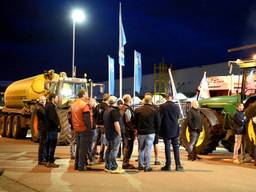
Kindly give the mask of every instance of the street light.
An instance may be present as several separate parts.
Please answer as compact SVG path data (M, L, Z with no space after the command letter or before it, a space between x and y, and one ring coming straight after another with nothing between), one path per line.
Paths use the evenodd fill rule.
M73 44L72 59L72 77L75 77L76 76L75 63L75 31L76 23L82 23L85 19L85 15L83 11L79 9L76 9L72 11L71 17L73 21Z

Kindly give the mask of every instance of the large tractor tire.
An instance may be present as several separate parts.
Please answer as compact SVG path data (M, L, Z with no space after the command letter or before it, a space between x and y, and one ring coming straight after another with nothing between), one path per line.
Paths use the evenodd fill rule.
M69 122L69 110L67 109L57 109L57 113L60 121L61 130L58 137L58 145L66 145L70 144L71 139L71 135L72 131L71 130L71 126Z
M245 143L246 151L253 157L255 155L254 152L256 145L256 127L253 122L252 119L252 117L256 115L256 103L254 99L250 104L246 104L249 106L245 109L245 115L247 119L246 130Z
M6 130L5 131L6 137L11 138L12 138L13 124L13 116L9 115L7 118L6 123Z
M254 153L256 146L256 128L253 124L252 117L249 121L248 126L246 126L246 131L245 142L246 150L250 155L250 156L254 157L255 154Z
M35 111L32 112L31 120L31 124L30 128L31 126L31 131L32 139L34 142L38 142L39 138L39 124L38 117Z
M4 114L1 118L0 133L1 136L4 137L6 136L6 124L7 116L5 115Z
M27 129L23 128L22 130L21 123L21 117L18 115L16 115L13 119L13 128L12 137L16 139L23 139L25 138L27 133Z
M203 121L203 125L202 130L200 133L199 138L196 144L196 148L195 149L196 153L201 154L206 154L210 153L214 150L215 150L218 145L218 143L221 138L220 136L215 133L214 129L209 121L207 117L202 114L201 115ZM181 145L188 149L188 147L190 140L190 136L189 129L187 124L187 120L185 119L182 124L181 129L180 140L181 138Z

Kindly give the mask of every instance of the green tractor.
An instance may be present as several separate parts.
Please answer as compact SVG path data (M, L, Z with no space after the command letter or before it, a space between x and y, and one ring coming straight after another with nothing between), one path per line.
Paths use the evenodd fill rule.
M227 149L232 152L234 143L234 135L232 129L233 120L233 116L236 110L236 104L240 102L244 103L245 109L245 114L247 119L246 128L246 135L245 139L247 152L251 155L253 155L253 152L256 145L256 131L252 123L252 116L256 116L256 92L254 78L256 75L256 60L250 60L244 61L238 60L230 64L237 64L242 71L242 82L240 88L238 88L239 92L233 95L217 96L205 99L199 100L200 110L203 121L203 128L201 132L197 143L196 144L196 152L200 154L207 154L212 152L221 143ZM181 143L186 149L188 145L190 140L190 135L188 130L187 121L185 118L181 125L181 133L180 135ZM251 79L251 82L248 80Z

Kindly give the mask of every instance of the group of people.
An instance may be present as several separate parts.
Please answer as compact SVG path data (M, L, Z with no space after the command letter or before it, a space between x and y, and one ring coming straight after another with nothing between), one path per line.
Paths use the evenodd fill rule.
M105 162L105 171L110 172L115 172L119 173L124 172L124 169L136 169L148 172L153 171L150 162L154 144L158 143L158 134L164 139L165 148L166 164L160 169L163 171L171 171L170 145L172 144L174 153L176 171L183 171L184 169L181 164L179 150L179 127L178 120L180 117L180 111L178 107L172 100L172 95L166 95L166 102L159 107L154 105L152 101L152 93L146 93L141 105L135 109L132 106L132 99L130 95L126 94L121 98L118 99L114 96L104 94L102 102L96 105L94 100L88 98L88 93L84 90L80 90L77 98L71 106L71 110L72 128L77 138L75 142L72 142L71 149L76 142L75 164L75 169L82 171L87 170L86 165L88 164L87 160L92 161L97 153L97 138L100 138L100 143L99 162ZM133 151L134 143L136 136L138 140L138 165L135 166L129 162ZM116 159L121 150L123 154L122 168L118 168ZM155 164L159 164L158 159L156 159ZM122 142L122 148L120 146Z
M105 162L105 171L121 173L126 169L136 169L148 172L152 171L151 163L151 152L155 149L155 165L159 165L157 148L158 136L162 137L165 145L165 165L160 169L163 171L171 171L171 156L170 149L172 144L175 163L175 170L180 172L184 170L180 160L179 145L180 147L179 138L180 128L178 120L180 119L180 110L177 104L173 103L173 98L171 94L166 95L166 102L158 106L154 105L152 101L152 93L146 93L139 107L132 107L132 99L130 95L126 94L121 98L117 98L108 94L104 94L102 102L97 104L95 100L88 97L86 90L82 89L78 93L77 98L71 105L71 122L73 133L73 140L70 145L71 157L75 159L74 169L81 171L87 170L86 166L90 163L95 163L95 156L99 153L99 162ZM59 167L54 162L54 155L57 142L57 136L60 129L60 124L55 105L59 101L55 94L50 94L48 102L46 104L46 98L41 96L35 110L39 121L39 139L38 164L50 167ZM188 153L188 160L194 161L201 158L196 153L195 147L202 129L202 121L198 103L195 99L191 104L191 108L187 114L187 119L190 137L187 149ZM236 134L235 136L234 155L234 162L238 162L238 151L241 146L242 136L245 118L243 111L243 104L237 104L237 111L234 117ZM138 165L136 166L130 163L130 159L133 151L134 143L136 137L138 140ZM116 160L122 150L123 157L122 167L119 169ZM100 142L100 151L98 152L97 147Z

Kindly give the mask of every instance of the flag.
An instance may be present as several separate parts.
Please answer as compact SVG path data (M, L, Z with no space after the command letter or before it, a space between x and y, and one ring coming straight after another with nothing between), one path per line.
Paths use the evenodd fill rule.
M134 53L134 82L135 80L134 84L134 88L135 92L140 93L142 78L142 66L141 57L141 53L140 53L135 50Z
M125 57L124 51L124 47L126 43L126 38L122 22L121 4L121 3L120 1L119 17L119 65L123 66L125 65L125 61L124 57Z
M184 114L182 108L178 97L177 96L177 92L173 78L172 73L170 68L168 69L170 80L169 79L168 90L168 94L171 94L173 96L173 100L175 100L179 103L178 104L182 118L184 118Z
M177 93L173 78L172 74L171 69L168 69L170 79L168 85L168 94L171 94L173 97L174 100L177 95Z
M108 60L109 76L109 83L108 81L109 85L109 93L110 95L114 95L115 87L115 80L114 65L114 59L109 56L108 55Z
M246 84L245 95L249 96L250 95L255 94L255 90L256 88L254 80L254 70L251 70L249 74L246 79Z
M210 96L209 88L208 87L208 83L206 75L206 72L204 72L204 75L202 79L198 88L199 92L198 99L202 99L209 98Z

